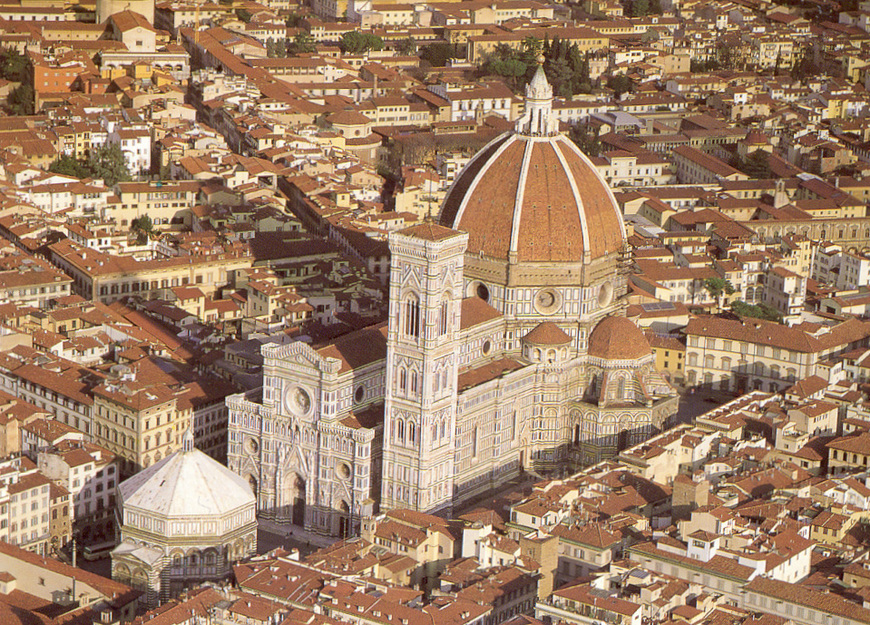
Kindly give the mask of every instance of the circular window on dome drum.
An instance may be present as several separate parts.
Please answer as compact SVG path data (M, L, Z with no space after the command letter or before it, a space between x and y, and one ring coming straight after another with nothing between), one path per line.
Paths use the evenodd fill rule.
M598 294L598 301L599 307L604 307L608 306L611 302L613 298L613 285L609 282L605 282L600 288Z
M554 289L550 288L539 290L535 296L534 303L536 311L540 314L548 315L557 312L560 308L562 303L560 293Z
M482 283L477 283L475 293L478 297L486 302L489 302L490 295L488 287Z
M245 442L245 447L247 452L252 454L257 452L259 448L257 441L252 438L247 438Z
M491 351L492 349L492 345L491 341L487 340L485 340L482 346L482 351L484 355L488 355Z
M337 476L341 479L347 479L351 476L351 471L350 467L347 463L341 462L336 466L336 472Z
M365 397L365 388L362 386L358 386L355 391L354 398L357 403L362 402Z
M311 398L307 391L300 387L292 387L287 392L285 399L285 404L289 412L300 416L304 416L310 411L311 405Z

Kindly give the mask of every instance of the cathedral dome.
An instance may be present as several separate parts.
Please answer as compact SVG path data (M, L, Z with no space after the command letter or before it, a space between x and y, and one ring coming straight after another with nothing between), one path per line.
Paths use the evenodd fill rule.
M442 225L467 232L469 236L468 253L496 260L517 263L584 263L621 251L626 243L621 213L607 184L590 161L571 140L558 132L558 122L552 114L552 92L540 67L526 92L526 115L517 122L517 129L499 136L481 150L460 173L446 196L439 218Z
M635 360L651 354L651 349L647 339L641 330L630 320L624 317L610 316L600 321L596 326L590 336L588 352L590 356L608 360Z

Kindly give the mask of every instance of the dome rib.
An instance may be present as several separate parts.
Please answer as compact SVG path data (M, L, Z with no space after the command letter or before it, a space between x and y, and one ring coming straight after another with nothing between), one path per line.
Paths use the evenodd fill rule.
M520 232L521 215L525 194L525 184L518 185L518 191L515 202L512 220L511 238L509 250L515 252L517 249ZM520 181L526 181L533 151L532 149L533 143L527 141L520 172Z
M498 147L511 136L510 133L504 133L491 141L480 150L469 162L457 176L454 182L448 190L438 219L441 224L451 223L455 221L463 200L466 196L470 185L475 181L477 171L487 162Z
M583 248L587 255L590 253L589 226L587 222L583 200L569 166L566 159L563 150L553 147L568 179L571 187L581 225L581 230L583 238ZM560 143L562 139L560 136Z

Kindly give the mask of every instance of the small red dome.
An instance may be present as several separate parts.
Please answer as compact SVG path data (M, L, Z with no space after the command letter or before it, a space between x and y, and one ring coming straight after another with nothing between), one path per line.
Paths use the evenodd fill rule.
M590 337L588 355L608 360L634 360L650 354L651 350L647 339L639 328L630 320L624 317L611 316L603 319L594 329Z

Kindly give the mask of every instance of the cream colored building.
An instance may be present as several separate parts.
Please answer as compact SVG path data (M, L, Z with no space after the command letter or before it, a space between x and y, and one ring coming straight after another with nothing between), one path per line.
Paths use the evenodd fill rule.
M789 327L773 322L749 318L740 321L709 317L699 317L691 320L686 328L687 341L686 356L686 383L690 386L700 385L721 390L731 390L743 393L751 390L782 391L800 380L816 373L816 366L822 360L868 344L870 340L870 323L853 319L832 327L822 326L815 328Z
M213 296L217 288L226 284L232 271L252 266L253 258L241 248L226 253L200 256L185 255L137 262L133 257L112 255L79 246L67 239L48 246L52 262L73 278L73 291L85 298L109 303L130 295L139 296L145 299L169 299L171 288L188 285L197 287L208 297Z

